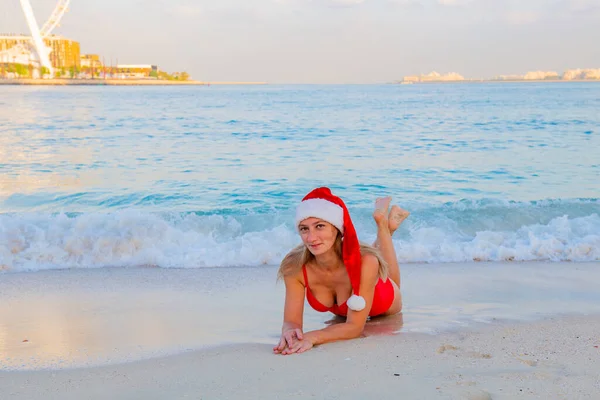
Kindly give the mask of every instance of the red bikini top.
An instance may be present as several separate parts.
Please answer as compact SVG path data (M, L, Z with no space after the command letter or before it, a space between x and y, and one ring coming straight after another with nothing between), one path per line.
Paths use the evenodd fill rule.
M380 278L379 278L374 291L373 299L370 311L368 316L375 316L384 314L392 305L395 298L395 290L391 279L388 278L385 282ZM319 312L331 312L340 316L347 316L348 312L347 302L345 302L340 305L335 304L331 307L326 307L316 299L309 287L306 267L303 264L302 268L306 290L306 297L310 306L315 310Z
M335 304L331 307L325 306L316 299L309 287L307 273L305 265L303 265L302 268L305 283L306 291L306 295L309 305L315 310L319 312L331 312L337 315L346 316L348 312L346 301L340 305Z

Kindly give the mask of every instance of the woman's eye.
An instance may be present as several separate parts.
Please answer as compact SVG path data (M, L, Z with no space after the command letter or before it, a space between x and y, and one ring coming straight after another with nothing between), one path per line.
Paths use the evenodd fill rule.
M319 227L319 229L324 227L326 225L322 224L318 224L317 227L318 229Z

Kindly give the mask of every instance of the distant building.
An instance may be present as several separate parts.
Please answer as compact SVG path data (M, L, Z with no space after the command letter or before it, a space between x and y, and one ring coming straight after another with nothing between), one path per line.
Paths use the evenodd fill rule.
M407 76L403 77L403 78L402 82L411 83L416 83L420 81L420 80L419 76L412 75L414 76Z
M532 71L526 73L523 79L526 80L556 80L560 79L558 73L553 71Z
M100 60L100 56L96 54L82 54L80 57L80 66L83 70L84 68L95 69L102 68L102 63Z
M120 65L122 64L116 66L115 73L120 78L142 78L149 77L158 73L158 69L157 65L148 65L144 64L136 65Z
M596 80L600 79L600 69L571 69L565 71L562 78L564 80Z
M499 81L514 81L523 80L525 76L521 75L497 75L499 76L495 76L490 80Z
M431 82L448 82L465 81L464 77L457 73L451 72L443 75L438 73L434 71L428 74L415 75L411 76L405 76L402 81L406 83Z
M30 36L22 35L0 35L0 63L15 63L28 65L37 63ZM58 69L63 68L80 67L80 43L60 36L52 35L43 39L50 52L49 56L52 66Z

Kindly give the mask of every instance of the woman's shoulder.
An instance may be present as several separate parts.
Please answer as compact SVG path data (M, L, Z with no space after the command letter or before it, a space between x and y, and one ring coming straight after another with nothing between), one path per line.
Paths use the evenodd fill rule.
M373 254L366 254L361 256L362 262L362 269L363 273L372 274L377 274L379 270L379 259Z
M295 281L300 281L303 285L304 283L304 274L303 270L305 269L305 265L301 265L300 267L293 270L288 271L288 273L284 275L284 280Z
M379 261L376 255L369 253L361 255L362 264L365 265L365 264L370 265L378 265L379 263Z

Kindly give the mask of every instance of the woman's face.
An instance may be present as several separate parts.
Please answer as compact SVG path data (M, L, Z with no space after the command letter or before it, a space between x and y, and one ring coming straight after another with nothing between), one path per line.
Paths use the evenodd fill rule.
M336 227L329 223L320 219L311 217L301 221L298 227L300 235L304 244L312 254L316 256L323 254L332 249L338 235L338 231Z

